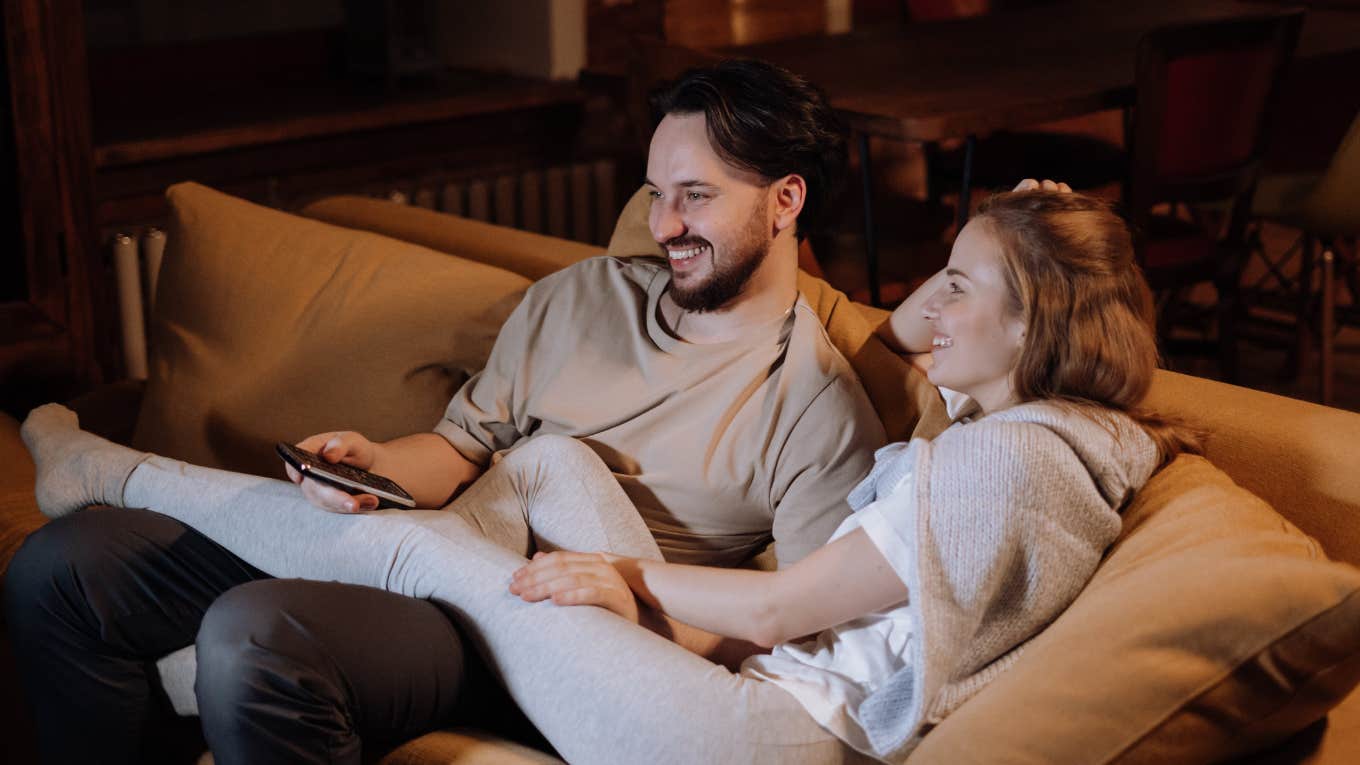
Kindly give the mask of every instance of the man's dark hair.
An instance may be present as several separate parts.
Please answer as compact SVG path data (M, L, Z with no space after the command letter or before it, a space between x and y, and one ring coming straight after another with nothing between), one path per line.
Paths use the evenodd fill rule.
M655 123L670 114L704 114L711 144L718 155L730 165L755 172L770 182L789 174L799 174L807 183L806 199L795 226L799 241L824 226L829 204L842 187L848 161L844 125L829 104L825 94L798 75L762 60L724 60L711 66L691 69L652 95L651 102Z

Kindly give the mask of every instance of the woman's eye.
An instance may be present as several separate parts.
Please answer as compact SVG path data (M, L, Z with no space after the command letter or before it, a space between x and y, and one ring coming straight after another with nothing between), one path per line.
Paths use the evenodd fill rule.
M662 196L660 191L654 189L647 192L650 199L655 200L659 200Z
M963 292L956 282L950 281L948 284L949 290L951 294L960 294Z

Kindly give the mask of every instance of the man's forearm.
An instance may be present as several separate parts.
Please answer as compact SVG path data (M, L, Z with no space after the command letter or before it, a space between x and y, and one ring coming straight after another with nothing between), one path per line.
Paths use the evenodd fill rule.
M371 471L391 479L412 495L420 508L439 508L446 504L462 486L469 484L481 474L482 468L462 456L447 440L435 433L422 433L399 438L378 445Z

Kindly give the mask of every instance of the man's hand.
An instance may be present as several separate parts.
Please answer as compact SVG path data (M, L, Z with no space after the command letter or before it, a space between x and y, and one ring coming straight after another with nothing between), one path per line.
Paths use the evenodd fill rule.
M1037 190L1048 191L1053 191L1067 193L1071 193L1072 189L1068 184L1049 180L1024 179L1012 190L1016 192Z
M349 431L324 433L311 436L295 444L299 448L314 452L330 463L342 463L366 470L370 470L376 458L377 445L361 434ZM299 485L305 498L311 503L327 511L338 513L352 513L373 510L378 507L378 498L370 494L352 495L314 480L304 480L299 472L285 462L285 469L290 480Z
M639 610L635 596L613 562L627 559L603 553L537 552L529 563L514 573L509 588L511 593L519 596L527 602L538 602L549 598L557 605L595 605L611 611L634 623L639 623Z

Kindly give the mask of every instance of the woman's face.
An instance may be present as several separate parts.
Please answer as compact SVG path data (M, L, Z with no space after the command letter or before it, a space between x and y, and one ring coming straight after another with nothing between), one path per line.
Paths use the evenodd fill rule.
M924 305L924 316L934 330L930 379L933 384L965 393L975 400L985 412L995 411L1013 402L1013 375L1023 344L1025 327L1022 317L1011 313L1000 246L984 219L976 219L965 226L955 241L946 271L947 281Z

